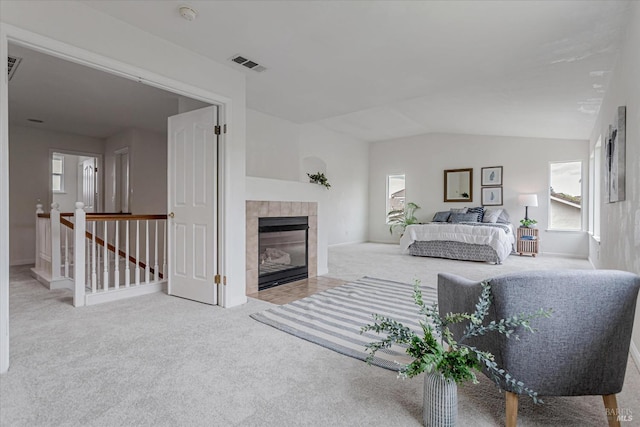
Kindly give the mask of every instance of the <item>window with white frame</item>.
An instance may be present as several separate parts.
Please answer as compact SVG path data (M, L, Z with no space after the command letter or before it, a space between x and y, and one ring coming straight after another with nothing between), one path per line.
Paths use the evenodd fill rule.
M549 229L562 230L582 230L582 162L578 161L572 161L570 162L558 162L550 163L549 224Z
M52 154L52 191L57 193L64 192L64 156L57 154Z
M405 204L405 174L398 174L396 175L387 175L387 186L386 209L385 215L394 210L404 210Z
M602 141L600 136L595 146L593 154L594 158L593 177L593 181L591 186L592 214L592 226L590 230L595 238L599 240L600 234L600 214L601 194L602 158L603 160L602 151Z

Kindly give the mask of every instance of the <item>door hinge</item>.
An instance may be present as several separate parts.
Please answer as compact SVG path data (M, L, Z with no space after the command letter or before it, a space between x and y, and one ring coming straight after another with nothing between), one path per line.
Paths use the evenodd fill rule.
M214 126L214 132L216 135L220 135L222 133L227 133L227 125L225 124L222 126L218 125Z
M214 278L214 283L216 284L220 284L221 282L221 276L218 274L216 274Z

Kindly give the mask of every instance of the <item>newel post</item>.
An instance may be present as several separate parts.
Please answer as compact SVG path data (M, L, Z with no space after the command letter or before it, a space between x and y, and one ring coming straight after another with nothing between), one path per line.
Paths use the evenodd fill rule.
M74 299L73 303L75 307L84 306L85 304L85 279L86 259L85 248L86 220L86 214L84 210L84 203L80 202L76 202L74 216L75 214L74 235L74 280L75 284L74 293Z
M43 205L41 203L37 203L36 208L35 223L36 227L35 252L35 267L36 271L40 271L42 267L41 254L42 244L43 244L41 223L40 219L38 215L44 213L43 209Z
M60 232L60 218L59 203L52 203L50 215L51 227L51 236L50 240L51 248L51 279L54 280L61 278L61 255Z

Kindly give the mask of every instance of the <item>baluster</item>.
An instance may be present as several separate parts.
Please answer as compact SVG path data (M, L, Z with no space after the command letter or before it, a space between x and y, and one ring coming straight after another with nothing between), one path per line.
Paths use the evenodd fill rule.
M130 287L130 255L129 251L130 247L129 240L130 239L129 232L129 228L130 220L125 220L126 228L125 235L125 246L126 244L125 253L125 287Z
M65 241L65 253L64 260L65 258L64 269L64 276L69 279L69 237L68 239L69 233L69 229L66 225L64 229Z
M59 205L56 203L51 203L50 220L51 235L49 243L51 246L51 250L50 254L51 258L51 276L52 280L59 278L62 272L61 259L60 226L60 213L58 209Z
M154 268L154 281L159 281L160 279L159 271L158 256L158 220L155 220L154 223L155 227L154 238L154 263L155 261Z
M117 219L115 222L115 240L114 263L114 288L119 290L119 276L120 272L119 267L119 222Z
M96 268L97 264L96 243L96 223L94 220L92 223L92 236L91 271L91 283L92 293L96 293L97 289L97 273Z
M163 266L162 271L165 280L168 280L167 275L167 239L168 221L164 220L163 226L164 230L163 237L164 241L163 248Z
M135 285L139 285L140 281L140 267L139 248L140 244L139 237L139 220L136 220L136 254L135 259L136 263L135 274Z
M84 239L85 253L85 270L86 274L85 281L86 285L91 283L91 279L90 275L91 275L90 261L91 247L91 243L90 239Z
M149 284L150 278L150 269L149 246L149 220L145 220L145 225L146 229L145 236L145 282Z
M75 222L74 239L74 300L73 304L76 307L85 305L85 300L86 286L88 275L88 270L86 267L86 261L88 260L86 248L90 245L86 238L86 226L85 213L83 209L84 206L82 202L78 202L74 205L76 209L74 215Z
M36 206L36 230L35 265L35 269L39 271L42 267L42 259L41 257L42 247L44 243L43 236L43 230L41 218L38 217L38 214L44 213L42 204L38 203Z
M109 285L109 267L108 238L108 221L104 221L104 235L103 239L104 243L103 250L103 264L104 268L103 289L105 292L108 291Z

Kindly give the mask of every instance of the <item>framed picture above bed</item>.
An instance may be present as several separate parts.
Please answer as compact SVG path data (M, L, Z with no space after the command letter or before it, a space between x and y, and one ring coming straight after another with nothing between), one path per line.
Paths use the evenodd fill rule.
M482 187L481 192L481 204L484 206L503 206L503 187Z
M503 181L502 177L503 173L503 166L496 166L492 167L485 167L481 168L481 186L499 186L503 185Z

